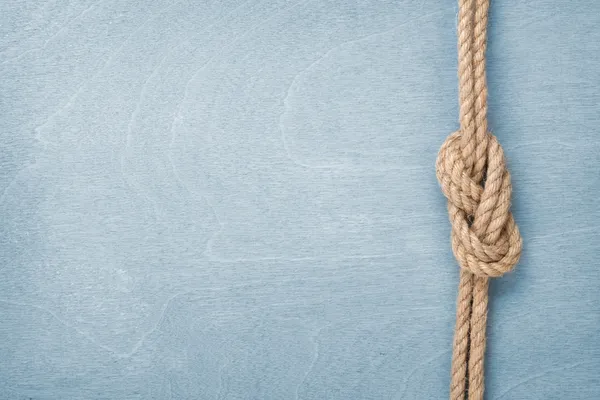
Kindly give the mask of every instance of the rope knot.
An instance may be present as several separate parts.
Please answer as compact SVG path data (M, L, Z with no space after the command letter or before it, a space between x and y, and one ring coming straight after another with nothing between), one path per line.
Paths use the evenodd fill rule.
M478 276L491 277L498 277L512 270L518 261L521 253L522 242L518 228L509 209L512 189L509 173L506 166L503 150L494 135L486 133L484 139L480 138L476 146L464 145L461 140L461 130L450 135L443 144L439 152L436 165L437 178L448 201L448 210L452 228L452 248L460 267Z

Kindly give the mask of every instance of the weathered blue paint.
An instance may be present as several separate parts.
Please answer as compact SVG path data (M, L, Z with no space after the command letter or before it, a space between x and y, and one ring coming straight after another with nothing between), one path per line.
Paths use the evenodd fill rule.
M439 399L447 397L457 271L451 252L445 202L436 182L434 164L438 148L457 124L455 9L454 1L121 1L7 1L0 8L0 399ZM506 150L514 186L514 212L526 243L518 271L493 283L487 371L488 399L600 399L600 268L600 174L600 2L541 0L524 2L493 1L489 51L490 125Z

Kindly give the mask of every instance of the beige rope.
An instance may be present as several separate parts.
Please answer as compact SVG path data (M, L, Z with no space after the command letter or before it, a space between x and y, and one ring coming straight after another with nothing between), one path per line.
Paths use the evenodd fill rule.
M487 89L485 67L485 53L487 45L487 29L489 0L459 0L458 33L458 65L460 112L460 129L449 136L439 151L436 168L437 176L444 194L448 200L448 210L452 228L452 246L454 254L461 268L458 294L451 377L450 399L464 399L468 391L468 399L483 400L484 386L484 356L486 344L486 331L489 277L498 277L513 269L520 257L522 242L518 228L509 210L512 188L502 149L494 135L488 132L487 121Z

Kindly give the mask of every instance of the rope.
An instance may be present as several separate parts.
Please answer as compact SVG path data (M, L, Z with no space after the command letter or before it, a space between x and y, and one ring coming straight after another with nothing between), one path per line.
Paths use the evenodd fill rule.
M486 331L489 277L498 277L513 269L520 257L522 242L518 228L509 209L512 187L502 148L495 137L488 131L487 116L487 91L485 61L489 0L459 0L458 29L458 66L460 113L460 129L449 136L440 149L436 166L437 176L444 194L448 200L448 211L452 227L451 239L453 252L461 268L457 302L456 320L451 371L450 400L465 399L467 392L469 400L482 400L484 391L484 356L486 344Z

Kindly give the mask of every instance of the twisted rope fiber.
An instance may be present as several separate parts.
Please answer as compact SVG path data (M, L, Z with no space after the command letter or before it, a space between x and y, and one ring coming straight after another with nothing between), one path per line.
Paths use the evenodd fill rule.
M484 392L484 362L488 300L488 285L490 277L498 277L512 270L517 263L521 254L522 240L517 226L509 210L512 188L502 148L495 137L487 129L487 91L485 61L489 0L459 0L458 31L458 66L460 113L460 129L449 136L440 149L436 165L436 173L442 190L448 201L448 212L452 227L451 241L453 252L461 268L458 294L451 374L450 400L462 399L481 400Z

